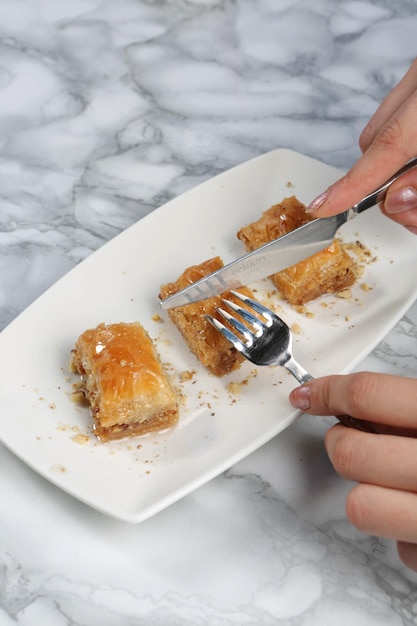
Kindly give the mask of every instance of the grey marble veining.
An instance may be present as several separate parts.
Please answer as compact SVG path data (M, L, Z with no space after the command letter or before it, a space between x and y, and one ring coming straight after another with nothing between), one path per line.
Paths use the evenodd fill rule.
M417 2L411 1L269 0L1 0L0 11L0 329L4 327L61 276L118 233L170 199L218 173L274 148L287 147L346 170L358 156L358 134L379 103L405 72L417 51ZM347 523L343 505L350 486L334 474L321 443L328 423L302 418L281 435L199 490L136 527L105 518L44 481L2 447L0 459L0 625L208 625L257 625L324 626L328 624L410 626L417 623L417 578L400 564L393 543L360 534ZM359 367L417 376L416 315L415 305Z

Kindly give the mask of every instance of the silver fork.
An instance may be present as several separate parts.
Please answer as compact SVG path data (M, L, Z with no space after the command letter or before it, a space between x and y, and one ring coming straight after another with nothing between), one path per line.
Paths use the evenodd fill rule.
M240 306L233 301L222 299L222 303L238 315L241 319L237 318L221 307L216 308L217 313L230 324L240 335L233 332L221 322L212 316L206 315L209 321L230 343L250 361L257 365L279 365L285 367L301 384L313 379L313 376L296 361L292 353L292 334L287 324L277 315L272 311L258 302L236 291L230 291L233 296L244 303L247 308ZM367 422L359 420L347 415L337 416L337 419L346 426L366 432L378 433L375 427ZM252 309L257 315L247 309Z

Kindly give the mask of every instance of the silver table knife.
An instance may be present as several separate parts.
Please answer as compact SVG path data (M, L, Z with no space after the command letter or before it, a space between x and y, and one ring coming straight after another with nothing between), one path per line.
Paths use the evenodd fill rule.
M329 246L333 240L338 229L350 219L367 209L383 201L387 190L400 176L417 165L417 158L414 158L401 168L381 186L345 212L325 218L318 218L309 222L294 230L237 259L160 302L162 308L167 309L192 303L220 294L229 289L235 289L271 275L295 264Z

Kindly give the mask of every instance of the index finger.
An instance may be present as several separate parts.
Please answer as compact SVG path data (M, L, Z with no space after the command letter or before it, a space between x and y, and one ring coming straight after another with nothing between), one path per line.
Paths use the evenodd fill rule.
M380 130L403 104L413 93L417 88L417 58L412 64L404 76L400 81L385 98L380 105L363 130L359 139L359 144L363 153L367 150Z
M307 413L315 415L332 415L347 414L356 418L379 424L412 430L417 428L417 381L413 379L369 372L361 372L348 375L327 376L313 380L293 390L290 395L291 404Z
M411 158L416 155L417 137L417 91L415 91L379 131L367 150L362 156L346 174L311 203L310 208L315 217L323 217L339 213L349 208L381 185Z

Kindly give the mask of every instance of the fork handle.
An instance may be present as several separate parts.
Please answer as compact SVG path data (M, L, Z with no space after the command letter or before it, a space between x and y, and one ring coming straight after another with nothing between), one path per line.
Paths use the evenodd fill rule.
M373 425L366 421L360 420L348 415L339 415L335 418L345 426L349 428L354 428L363 432L378 434L379 432ZM314 377L297 362L291 357L284 366L290 371L300 384L303 384L314 379Z
M373 425L368 422L354 418L348 415L340 415L334 417L345 426L349 428L353 428L365 432L370 433L379 434L379 432Z

